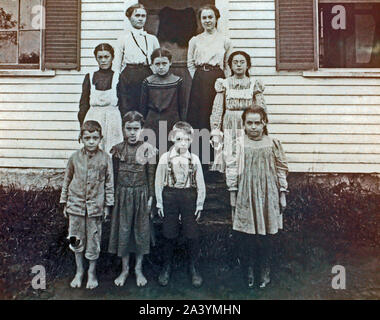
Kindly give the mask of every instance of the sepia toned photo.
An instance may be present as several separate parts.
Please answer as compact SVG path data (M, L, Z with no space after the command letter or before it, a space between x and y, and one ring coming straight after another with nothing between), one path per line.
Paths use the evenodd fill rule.
M139 300L136 315L166 317L240 315L242 300L380 300L380 0L0 0L0 300ZM165 303L170 300L180 301L178 310Z

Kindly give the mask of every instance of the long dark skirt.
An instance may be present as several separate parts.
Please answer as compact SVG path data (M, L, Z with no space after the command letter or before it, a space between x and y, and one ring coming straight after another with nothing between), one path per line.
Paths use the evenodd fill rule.
M120 75L117 91L119 100L119 109L123 118L124 114L130 111L137 111L141 112L140 108L141 90L141 84L144 79L152 74L152 72L149 66L129 66L127 65Z
M148 254L150 250L150 221L149 212L147 211L148 191L147 186L131 187L127 187L118 185L115 194L115 203L112 214L111 225L111 229L108 252L112 253L116 253L118 256L123 257L132 252L140 254Z
M187 121L191 124L194 129L205 129L210 130L210 118L212 111L213 102L216 95L215 86L215 82L217 78L224 78L224 72L220 69L205 71L201 69L197 69L193 78L189 101L187 117ZM209 162L213 160L213 152L209 141L205 141L199 138L199 153L197 150L193 150L199 157L205 169ZM208 152L211 157L202 157L202 152L204 156Z

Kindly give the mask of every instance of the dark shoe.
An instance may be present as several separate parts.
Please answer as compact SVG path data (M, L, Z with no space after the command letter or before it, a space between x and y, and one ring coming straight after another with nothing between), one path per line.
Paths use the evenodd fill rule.
M196 288L197 288L201 287L203 283L203 279L196 267L193 265L190 266L190 271L192 279L192 285Z
M250 265L248 268L248 287L250 288L254 288L254 271L252 267Z
M267 266L262 268L260 276L260 288L265 288L270 282L270 270L269 266Z
M162 286L167 286L169 282L171 270L171 265L169 264L165 264L162 269L159 275L158 279L158 283Z

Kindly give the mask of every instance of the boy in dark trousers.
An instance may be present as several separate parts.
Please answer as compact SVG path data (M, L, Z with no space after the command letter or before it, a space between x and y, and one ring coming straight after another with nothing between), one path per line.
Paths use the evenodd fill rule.
M179 217L181 216L183 231L189 249L190 263L190 271L192 278L192 283L194 287L200 287L203 281L197 266L200 248L199 243L199 227L197 223L200 218L206 194L205 185L201 164L198 156L189 152L189 148L192 142L193 133L193 129L188 123L180 121L175 124L169 137L174 144L170 151L163 154L159 161L157 168L155 182L155 190L157 203L158 213L163 220L163 234L165 239L164 250L164 257L165 261L158 280L161 286L167 286L170 276L173 253L176 240L179 234Z

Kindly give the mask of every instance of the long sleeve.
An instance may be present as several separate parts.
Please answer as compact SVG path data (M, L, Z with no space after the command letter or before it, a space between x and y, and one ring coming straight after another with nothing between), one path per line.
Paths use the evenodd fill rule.
M166 153L161 157L157 166L157 168L155 176L155 191L156 199L157 205L156 203L157 208L162 209L163 209L163 204L162 193L167 173L167 160L168 154Z
M225 157L226 165L226 183L229 191L237 191L238 189L238 160L236 156L231 154Z
M195 54L195 38L193 37L189 42L188 52L187 59L187 67L192 78L193 78L196 70L194 52Z
M60 203L67 203L68 197L68 189L73 177L74 173L74 166L72 157L70 157L68 161L67 167L66 167L64 179L63 183L62 188L60 199Z
M148 191L149 197L154 197L155 193L155 179L156 165L152 164L147 164L147 168L148 184Z
M116 188L118 177L119 167L120 163L120 159L114 155L112 155L112 163L114 179L114 190L116 190ZM111 151L112 153L112 150Z
M274 152L276 169L278 180L280 187L280 191L287 191L288 187L287 179L288 169L288 165L285 153L283 149L280 141L276 139L273 139L274 147Z
M107 165L105 181L105 206L113 206L114 204L114 178L112 162L111 157L107 154L106 153L107 161Z
M197 156L193 156L194 160L195 170L195 176L197 187L197 202L196 204L197 210L203 210L203 206L205 201L206 195L206 188L203 173L201 162Z
M124 49L125 37L124 35L120 37L119 37L115 46L114 51L114 59L112 65L114 71L120 74L123 71L121 70L122 66L124 57Z
M185 97L186 92L185 92L183 80L181 79L178 85L178 111L180 118L181 121L185 121L186 119L187 112L186 103L186 95Z
M82 125L84 121L86 115L90 107L90 77L87 73L82 84L82 92L80 100L78 116L78 118L80 125Z
M141 112L144 117L145 119L148 113L149 94L149 91L148 82L146 78L142 83L141 88L140 107Z
M216 96L215 96L213 104L212 112L210 118L210 126L211 130L216 129L221 129L222 118L224 109L225 91L224 79L222 79L218 78L215 83Z
M127 80L124 75L123 73L121 76L120 74L118 85L117 83L117 88L118 104L121 115L122 118L129 111L128 108L127 100L128 98L128 94L126 89L127 87Z
M255 82L254 89L254 93L253 91L254 97L254 104L255 104L261 107L267 112L267 109L263 93L265 89L265 87L263 83L259 80L256 80Z

